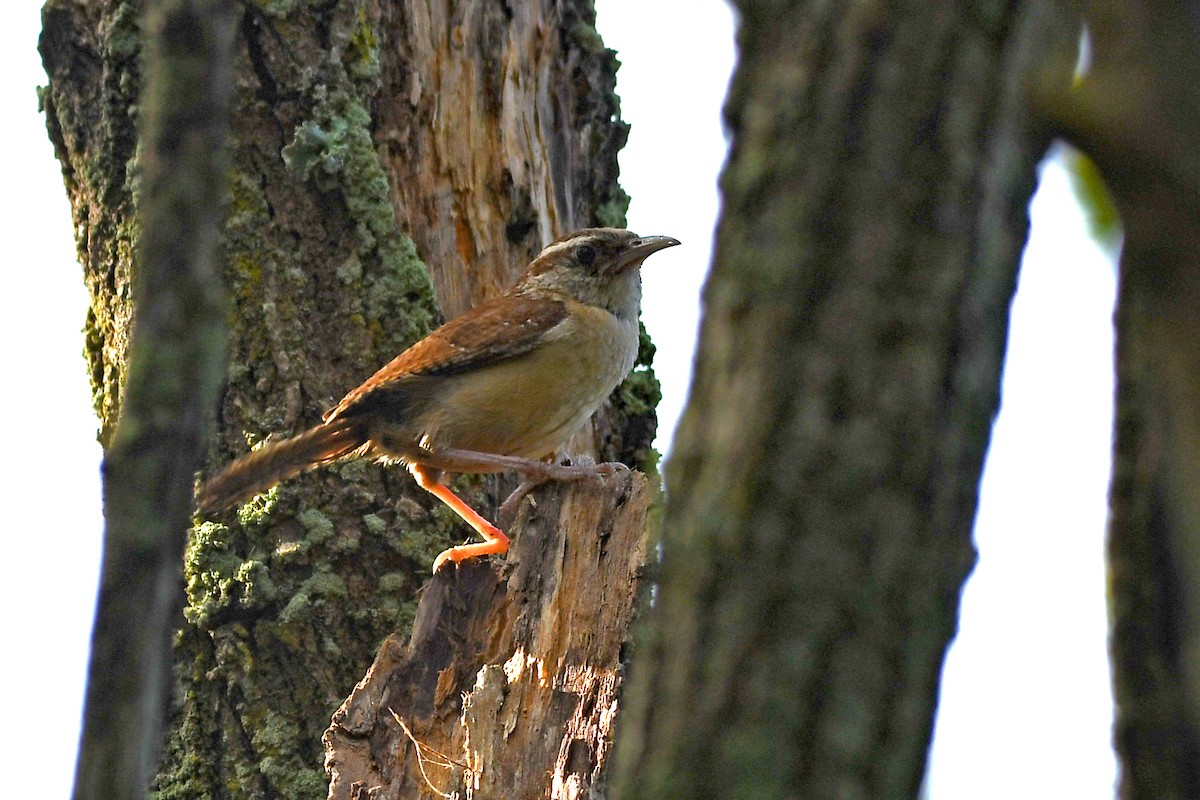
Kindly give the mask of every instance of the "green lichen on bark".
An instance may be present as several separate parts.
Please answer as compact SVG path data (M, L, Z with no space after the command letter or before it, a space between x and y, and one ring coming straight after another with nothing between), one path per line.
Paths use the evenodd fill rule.
M657 475L660 454L652 445L657 429L657 419L656 408L661 399L661 387L653 368L655 348L644 326L640 326L638 356L633 370L617 388L610 399L623 422L621 458L634 467L649 475Z
M396 225L390 190L374 147L371 108L378 85L377 45L366 3L257 3L247 10L243 46L254 69L240 74L240 114L235 123L235 158L224 244L233 333L217 463L245 451L245 444L311 424L346 390L432 328L438 316L431 283L410 239ZM204 520L195 528L186 563L188 625L178 639L179 698L167 751L155 789L156 797L324 797L319 736L337 705L358 680L384 636L413 620L415 590L426 577L428 562L410 557L397 506L413 502L389 496L384 469L360 462L344 465L284 484L217 520ZM342 490L347 483L360 487L349 500ZM443 531L442 548L453 538Z
M323 796L319 735L343 695L352 687L379 641L391 631L412 623L413 609L409 599L419 579L400 557L381 558L380 551L403 546L403 540L385 520L362 525L362 532L343 528L321 509L307 507L284 522L256 520L233 526L207 522L196 527L187 555L188 623L178 643L182 702L178 705L164 773L159 776L156 798L280 796L302 798ZM375 580L355 565L375 558L392 565ZM232 710L223 698L237 698ZM216 785L225 790L205 795ZM214 742L226 743L213 753Z
M315 101L310 117L296 128L291 142L281 152L285 164L306 180L311 180L321 189L337 188L343 195L355 228L358 248L343 261L337 273L349 290L343 293L349 304L343 311L353 319L361 319L370 332L375 349L387 353L398 352L430 331L436 316L436 305L427 271L411 239L397 229L387 178L379 163L372 136L372 119L362 100L349 90L332 92L320 85L314 89ZM365 270L363 264L377 264L377 269Z
M358 5L354 26L349 38L349 45L344 52L343 61L349 74L360 81L378 82L380 73L379 45L373 24L364 5Z
M84 324L84 353L91 381L93 406L100 421L100 442L106 446L120 410L120 387L124 384L125 356L132 313L131 278L137 229L134 217L135 151L140 48L139 5L119 2L82 6L59 0L48 0L43 9L43 35L38 43L50 81L39 90L39 100L72 203L77 252L91 300ZM73 90L75 84L89 87L85 95Z
M626 216L629 208L630 198L618 184L617 189L609 199L598 207L596 211L597 225L604 227L625 227L627 220Z

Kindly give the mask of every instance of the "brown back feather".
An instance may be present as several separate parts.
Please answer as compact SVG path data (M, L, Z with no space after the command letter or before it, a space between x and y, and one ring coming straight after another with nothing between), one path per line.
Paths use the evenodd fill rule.
M402 414L409 390L419 394L425 379L444 377L522 355L530 350L543 335L567 316L565 303L510 294L481 303L466 313L451 320L406 350L345 396L325 417L326 422L367 410L375 410L378 403L367 400L375 393L393 395L382 404L397 409L393 414Z

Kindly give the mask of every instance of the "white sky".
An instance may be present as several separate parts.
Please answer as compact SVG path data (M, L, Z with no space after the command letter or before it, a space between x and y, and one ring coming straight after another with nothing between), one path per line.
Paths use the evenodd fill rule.
M1109 746L1111 707L1106 660L1102 547L1111 420L1111 265L1088 239L1060 167L1048 168L1034 208L1035 229L1014 310L1003 406L985 475L976 535L982 559L964 597L961 632L948 661L929 784L931 800L1111 798L1115 767ZM8 189L1 197L9 287L0 298L6 374L0 409L10 428L0 475L6 511L5 558L0 559L0 620L7 644L0 665L0 690L9 724L0 727L0 752L21 753L23 774L39 776L41 798L69 798L99 552L99 461L80 336L87 300L74 254L69 208L33 89L45 80L36 51L41 0L12 0L0 6L0 56L4 66L0 107L7 110ZM662 430L669 433L684 401L698 316L698 300L718 207L715 179L725 151L719 111L733 58L731 11L716 0L597 0L600 32L624 64L619 75L624 118L634 127L622 160L622 183L633 198L629 226L643 234L672 234L686 245L657 256L645 270L647 324L658 346L656 368L663 383ZM676 33L685 8L688 31Z

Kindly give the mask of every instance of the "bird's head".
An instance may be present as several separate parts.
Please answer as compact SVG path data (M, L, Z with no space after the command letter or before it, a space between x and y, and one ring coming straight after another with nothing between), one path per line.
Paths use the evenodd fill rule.
M565 295L580 302L605 308L622 318L636 318L640 302L640 266L647 257L660 250L680 244L678 240L665 236L639 236L628 230L616 228L587 228L567 235L546 246L530 265L519 282L522 288Z

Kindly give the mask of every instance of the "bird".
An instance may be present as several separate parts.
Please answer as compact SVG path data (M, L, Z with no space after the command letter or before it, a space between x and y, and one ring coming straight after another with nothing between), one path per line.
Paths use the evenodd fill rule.
M670 236L640 236L622 228L586 228L559 238L541 250L509 291L483 302L447 322L394 358L325 413L321 423L295 436L267 444L241 456L203 484L196 501L200 515L210 515L247 500L288 479L319 466L362 457L404 464L419 486L447 505L484 540L444 550L434 561L434 574L446 564L508 551L509 537L456 495L444 482L448 473L491 473L513 469L524 481L501 508L501 516L531 488L546 481L605 476L627 468L621 463L566 464L556 456L633 368L638 350L642 264L649 255L681 243Z

